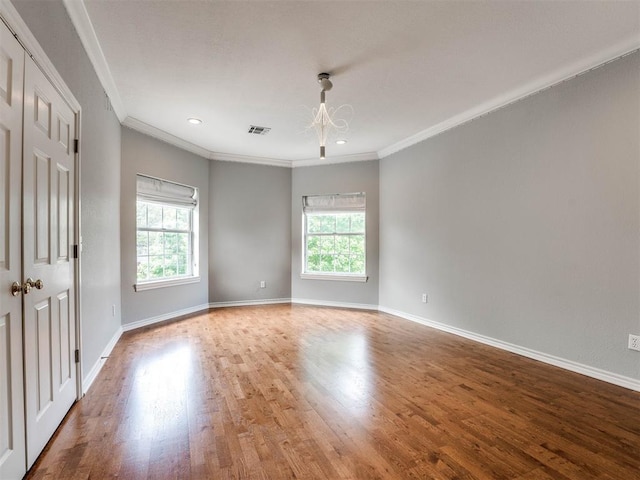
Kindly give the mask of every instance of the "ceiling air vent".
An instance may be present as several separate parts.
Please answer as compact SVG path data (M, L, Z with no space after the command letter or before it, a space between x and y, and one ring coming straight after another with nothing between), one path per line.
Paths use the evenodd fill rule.
M250 125L248 132L250 134L262 135L266 135L271 129L270 127L266 127Z

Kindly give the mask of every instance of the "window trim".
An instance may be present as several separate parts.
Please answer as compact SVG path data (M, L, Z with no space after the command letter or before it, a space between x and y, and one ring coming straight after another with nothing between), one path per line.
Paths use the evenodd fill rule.
M181 233L188 233L190 241L190 254L191 260L189 274L143 280L139 280L136 273L133 287L135 292L195 283L200 283L199 260L199 211L198 188L142 174L136 174L136 213L138 202L176 208L188 208L190 212L190 227L188 231L173 229L144 227L139 230L136 219L135 226L136 239L139 231L152 232ZM158 198L149 198L144 192L141 196L138 187L140 180L148 182L150 180L159 184L167 184L192 190L193 194L193 203L178 197L174 203L170 197ZM136 265L138 256L136 248Z
M180 277L173 277L165 279L153 280L145 282L138 282L133 285L135 291L137 292L161 288L201 282L200 281L200 276L182 276Z
M303 272L300 274L300 278L306 280L319 280L336 281L359 282L364 283L368 281L368 276L365 274L339 273L307 273Z

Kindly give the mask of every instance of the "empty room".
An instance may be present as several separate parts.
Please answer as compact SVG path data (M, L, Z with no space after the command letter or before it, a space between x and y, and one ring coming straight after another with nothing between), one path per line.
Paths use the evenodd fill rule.
M0 0L0 282L0 480L207 479L640 480L640 1L98 0Z

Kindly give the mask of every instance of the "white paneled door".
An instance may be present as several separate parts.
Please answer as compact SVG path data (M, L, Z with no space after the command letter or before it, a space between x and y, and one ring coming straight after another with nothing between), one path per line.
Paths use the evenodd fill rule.
M23 383L23 351L22 270L21 198L23 86L24 50L0 21L0 230L0 281L2 286L0 293L0 479L21 479L25 471L25 437ZM14 286L14 295L11 288L14 282L20 284Z
M56 429L76 398L76 384L75 349L76 339L73 249L74 229L74 162L75 114L28 56L25 61L24 88L23 173L23 277L34 286L28 294L24 295L24 352L27 446L27 465L31 466Z
M75 236L75 161L76 115L4 25L0 21L0 282L0 480L21 479L34 462L77 397L75 278L73 249Z

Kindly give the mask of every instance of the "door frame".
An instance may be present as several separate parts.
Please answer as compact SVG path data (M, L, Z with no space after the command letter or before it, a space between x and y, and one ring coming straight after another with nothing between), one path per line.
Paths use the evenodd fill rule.
M74 157L75 177L74 220L75 222L74 243L76 247L74 254L75 260L75 281L74 285L75 295L76 333L76 348L79 353L77 358L76 367L76 400L80 400L84 394L82 359L81 298L80 292L81 276L81 256L82 244L80 207L81 209L81 188L80 175L81 163L80 159L81 143L81 110L71 106L75 114L77 146Z
M10 1L6 0L0 0L0 18L13 34L25 51L29 55L69 106L75 114L76 138L81 146L81 106L35 37ZM79 146L75 155L75 176L74 181L76 192L74 203L74 219L75 223L74 242L77 246L78 254L74 264L75 321L76 327L75 349L82 352L81 289L81 253L81 235L80 212L81 202L80 197L81 159ZM76 367L76 401L83 397L82 357L80 353Z

